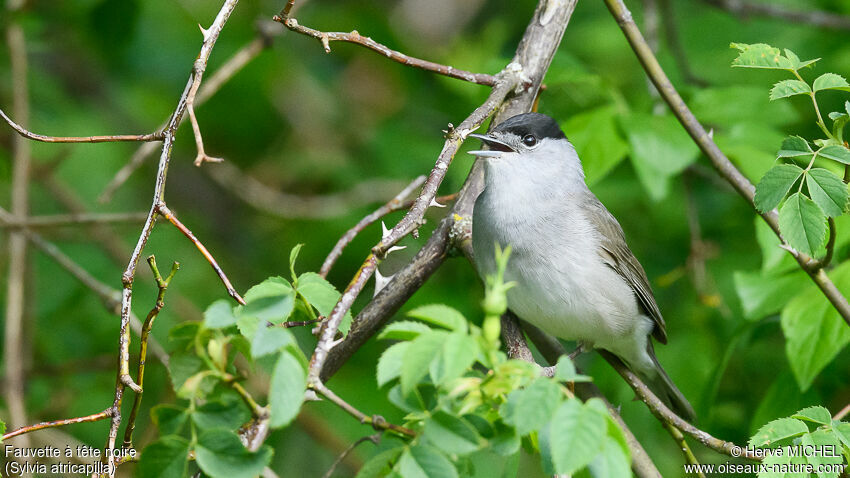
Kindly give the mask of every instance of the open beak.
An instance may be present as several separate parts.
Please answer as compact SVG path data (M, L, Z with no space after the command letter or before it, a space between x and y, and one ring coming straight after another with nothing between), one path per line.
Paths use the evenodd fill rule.
M478 134L471 134L468 136L481 140L484 144L490 148L490 150L483 150L469 151L469 154L479 157L485 158L498 157L504 152L516 152L513 148L507 144L491 136Z

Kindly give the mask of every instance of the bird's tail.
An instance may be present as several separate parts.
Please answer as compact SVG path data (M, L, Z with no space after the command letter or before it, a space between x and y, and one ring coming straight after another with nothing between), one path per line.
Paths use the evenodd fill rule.
M647 352L654 365L654 377L646 375L648 374L636 371L640 377L657 397L663 401L670 409L682 418L690 422L694 421L696 417L694 410L688 401L681 392L675 385L657 360L651 340L648 340L647 348Z

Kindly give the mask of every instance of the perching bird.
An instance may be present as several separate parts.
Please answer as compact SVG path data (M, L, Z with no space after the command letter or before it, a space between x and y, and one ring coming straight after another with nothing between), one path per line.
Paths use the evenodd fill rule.
M516 115L498 125L487 135L471 134L488 146L490 150L469 152L484 161L485 186L474 206L472 237L476 266L482 278L496 273L495 244L513 247L504 278L517 284L507 292L509 308L522 319L559 338L610 351L621 359L646 382L649 387L679 415L688 420L695 418L693 409L665 372L656 358L650 335L663 344L667 342L664 320L657 305L644 270L627 245L622 228L614 217L587 187L581 162L575 150L553 118L538 113Z

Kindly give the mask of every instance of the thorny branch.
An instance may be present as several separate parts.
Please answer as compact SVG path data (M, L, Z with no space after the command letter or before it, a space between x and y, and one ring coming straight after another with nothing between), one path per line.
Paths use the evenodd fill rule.
M471 72L440 64L412 57L391 49L354 30L350 32L323 32L299 24L296 19L290 17L290 11L285 7L281 13L272 18L290 30L316 39L320 41L326 53L331 53L329 42L338 41L352 43L374 51L398 63L473 83L488 86L496 86L499 77L493 75ZM294 4L294 0L286 5L290 7Z
M746 200L753 206L755 188L722 152L685 104L658 62L622 0L604 0L609 10L619 25L646 72L674 114L718 172ZM758 212L779 238L783 245L797 261L801 268L807 273L846 322L850 325L850 303L826 274L820 262L789 247L780 232L778 214L775 209L764 213Z

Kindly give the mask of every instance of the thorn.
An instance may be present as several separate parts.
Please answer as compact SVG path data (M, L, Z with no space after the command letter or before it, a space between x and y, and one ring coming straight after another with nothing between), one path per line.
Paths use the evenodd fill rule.
M446 207L446 205L438 203L436 200L436 198L432 198L430 203L429 206L430 207L435 207L442 208Z
M203 28L199 23L198 26L203 36L203 38L205 42L208 40L209 36L209 30Z
M407 246L392 246L387 250L386 255L389 255L391 252L396 251L403 250L407 248Z
M708 133L708 137L713 140L713 136L714 132L713 128L711 128Z
M384 222L385 221L381 221L382 231L382 240L385 239L389 236L390 232L389 228L388 230L387 228Z
M394 275L387 276L383 276L377 268L376 269L374 274L375 280L375 288L374 292L373 297L377 295L392 279Z
M329 343L328 350L329 351L331 350L345 340L343 339L345 338L339 338L341 339L334 340Z
M322 399L318 396L314 390L310 389L309 389L305 391L304 396L304 401L322 401Z

